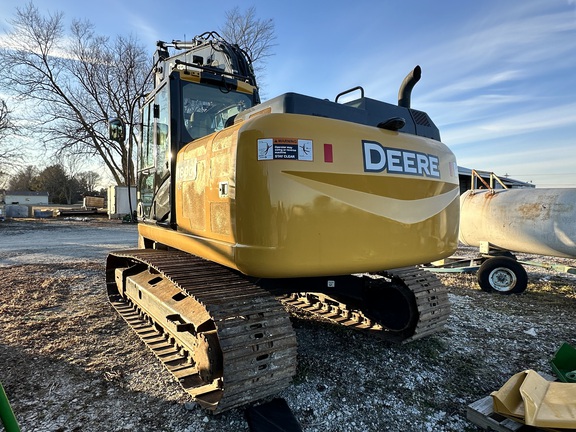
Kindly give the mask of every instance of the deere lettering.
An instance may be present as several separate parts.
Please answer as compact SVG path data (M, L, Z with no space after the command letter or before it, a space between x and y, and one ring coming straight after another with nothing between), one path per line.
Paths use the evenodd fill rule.
M435 178L440 178L439 163L439 157L432 155L408 150L383 147L379 142L363 141L363 150L364 172L381 172L385 170L389 173L423 176Z

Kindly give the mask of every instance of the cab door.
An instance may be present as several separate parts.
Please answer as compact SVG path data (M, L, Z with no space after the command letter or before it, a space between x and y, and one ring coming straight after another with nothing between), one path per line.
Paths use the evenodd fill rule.
M171 159L169 126L169 102L167 86L163 86L155 93L154 97L147 102L142 111L142 134L138 165L139 169L139 204L138 211L139 219L145 221L155 221L159 224L169 224L171 208Z

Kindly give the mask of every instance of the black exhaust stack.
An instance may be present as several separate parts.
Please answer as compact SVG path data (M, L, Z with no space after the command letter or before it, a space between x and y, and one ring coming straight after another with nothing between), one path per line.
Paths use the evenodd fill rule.
M412 90L416 83L420 80L421 76L421 67L418 65L406 76L401 85L399 90L398 97L398 106L408 108L410 108L411 102L411 94Z

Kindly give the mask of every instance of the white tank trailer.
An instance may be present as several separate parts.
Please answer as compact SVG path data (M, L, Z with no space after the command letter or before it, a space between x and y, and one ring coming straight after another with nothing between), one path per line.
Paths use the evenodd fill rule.
M470 190L461 195L460 242L470 246L480 246L480 241L489 242L492 247L516 252L548 256L576 258L576 188L551 188L549 189L513 189L491 190Z
M511 252L516 252L546 256L576 258L576 189L566 188L564 189L534 189L470 190L461 195L461 204L459 241L466 245L479 247L482 254L477 275L479 284L484 291L504 294L521 293L527 288L527 274L522 264L539 265L533 262L519 262Z

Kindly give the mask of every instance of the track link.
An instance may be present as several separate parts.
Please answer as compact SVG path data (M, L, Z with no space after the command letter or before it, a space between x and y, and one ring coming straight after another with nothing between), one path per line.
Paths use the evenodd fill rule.
M107 265L107 285L111 304L154 353L188 393L204 408L217 413L272 395L288 386L296 370L296 338L287 313L274 297L233 271L214 263L181 252L146 249L113 252L109 255ZM162 305L159 313L156 309L158 303Z
M397 284L402 284L412 294L415 307L415 316L408 327L398 330L388 328L380 322L370 317L364 312L362 307L351 307L343 301L322 293L296 293L283 296L281 300L288 306L303 310L333 322L356 330L367 331L374 334L383 339L395 342L410 342L438 332L443 330L450 313L450 305L446 288L442 284L436 276L418 267L409 267L378 273L376 277L384 277Z

